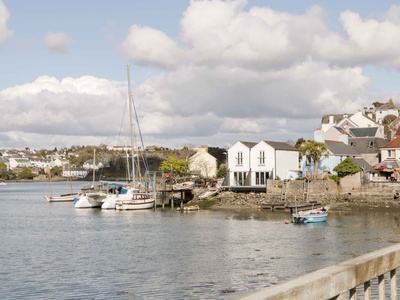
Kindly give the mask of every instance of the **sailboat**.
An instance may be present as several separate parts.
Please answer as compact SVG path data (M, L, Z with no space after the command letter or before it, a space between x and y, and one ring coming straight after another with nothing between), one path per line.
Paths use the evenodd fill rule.
M86 188L82 188L82 193L79 198L75 201L74 208L92 208L101 207L104 201L107 196L107 188L106 184L102 184L98 185L95 184L95 175L96 155L96 151L94 148L93 163L93 183L90 187Z
M136 122L140 134L140 129L137 116L134 107L134 102L133 102L130 84L130 65L127 66L128 86L129 114L131 145L132 167L132 185L123 189L121 189L122 193L108 194L102 206L103 209L130 210L152 209L155 204L155 198L152 193L148 192L147 189L147 185L145 185L146 191L141 191L141 185L139 181L136 181L134 145L135 141L134 134L134 126L135 122L134 117L135 112ZM148 178L149 176L149 170L147 160L145 162ZM144 149L142 137L141 138L143 150ZM153 193L155 190L153 187Z
M50 196L45 196L46 200L49 202L65 202L74 201L74 198L78 197L79 195L78 193L74 193L73 191L72 182L71 170L69 166L69 175L70 189L70 193L67 194L63 194L59 196L55 196L53 195L52 182L51 171L49 172L50 190Z

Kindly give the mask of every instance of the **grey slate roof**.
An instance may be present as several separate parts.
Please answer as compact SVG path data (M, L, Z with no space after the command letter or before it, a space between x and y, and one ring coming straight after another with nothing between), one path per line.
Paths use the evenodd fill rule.
M387 144L389 140L381 138L373 137L365 137L361 138L350 138L348 139L349 143L350 148L351 147L359 153L369 154L372 153L378 153L380 152L380 148Z
M351 147L347 145L342 142L334 141L325 141L325 143L327 146L328 150L332 152L333 154L337 156L341 155L346 156L361 156L359 155L361 154Z
M272 147L277 150L295 151L297 151L299 150L289 144L285 142L277 142L264 140L264 142L271 146Z
M240 141L240 142L249 148L251 148L257 144L258 143L252 142Z
M352 136L357 137L375 137L378 130L378 127L366 127L362 128L350 128L349 130Z
M345 114L332 114L333 118L333 123L336 124L343 119ZM330 115L325 115L322 117L321 124L329 124L329 119ZM351 117L353 115L351 114L347 114L347 117Z
M359 167L364 170L371 173L376 173L377 171L367 162L362 158L352 158L353 162Z

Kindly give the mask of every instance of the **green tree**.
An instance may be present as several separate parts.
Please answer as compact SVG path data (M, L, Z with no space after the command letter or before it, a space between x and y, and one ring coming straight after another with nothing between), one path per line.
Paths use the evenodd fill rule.
M311 140L302 143L299 148L299 152L300 156L305 156L313 162L314 167L313 178L316 178L316 174L318 169L318 166L321 160L329 156L328 150L325 143L318 142Z
M0 176L1 178L5 178L7 173L7 166L4 162L0 162Z
M23 167L20 172L19 175L20 178L23 179L33 179L34 177L34 176L30 168L26 167Z
M219 178L224 178L226 176L227 172L227 168L225 167L221 167L218 171L216 175L218 179Z
M338 177L342 178L346 176L355 174L361 171L361 170L354 162L350 157L347 157L347 158L336 166L333 170L333 171L337 172L338 176Z
M169 156L168 158L161 163L159 170L165 172L171 172L171 169L174 174L177 174L182 175L186 173L188 166L189 162L181 158L180 160L173 156Z
M294 146L296 149L299 149L301 145L305 142L307 141L303 139L305 138L298 138Z

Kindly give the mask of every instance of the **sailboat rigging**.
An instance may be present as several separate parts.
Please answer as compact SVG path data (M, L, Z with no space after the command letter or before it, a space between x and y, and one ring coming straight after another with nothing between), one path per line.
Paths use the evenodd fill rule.
M148 209L155 207L155 198L147 189L147 184L144 185L145 190L143 191L142 181L140 172L139 159L139 154L135 155L135 122L141 137L143 152L144 148L138 120L130 86L130 65L127 65L128 91L129 120L131 148L131 168L132 184L120 190L124 193L109 194L101 207L104 209L131 210ZM149 172L147 159L145 156L144 160L148 175L149 177ZM135 163L135 156L137 157L137 161ZM156 192L154 188L152 192Z

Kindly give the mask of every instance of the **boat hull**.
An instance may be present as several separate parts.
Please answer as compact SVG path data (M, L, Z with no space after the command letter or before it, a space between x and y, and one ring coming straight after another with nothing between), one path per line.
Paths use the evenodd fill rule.
M150 199L146 200L142 200L122 201L117 201L115 207L116 210L141 210L154 208L155 200L153 199Z
M77 194L71 194L71 195L53 196L45 196L46 200L49 202L72 202L75 200L73 199L80 196Z
M74 205L75 208L92 208L101 207L103 200L102 198L96 198L88 197L86 194L85 196L81 196L77 202Z
M296 224L303 223L321 223L326 222L328 214L326 211L312 210L310 211L301 212L293 214L292 215L292 222Z

